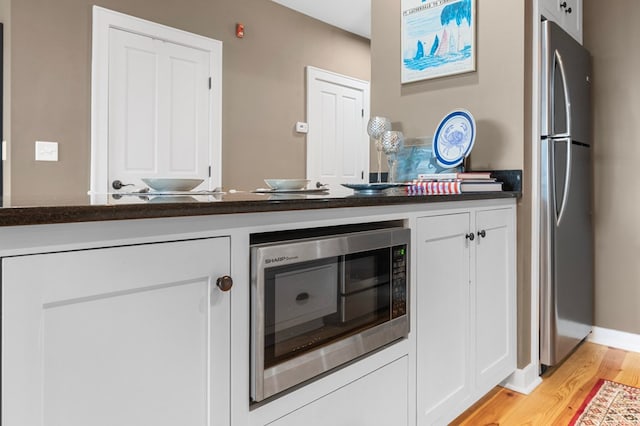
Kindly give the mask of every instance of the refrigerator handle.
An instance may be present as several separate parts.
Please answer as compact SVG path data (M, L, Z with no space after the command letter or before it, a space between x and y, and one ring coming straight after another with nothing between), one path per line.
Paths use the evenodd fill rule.
M572 140L569 136L565 138L559 138L553 140L554 144L560 142L566 142L567 146L566 160L566 164L563 195L559 212L556 208L556 226L559 226L563 218L568 199L571 183L571 175L572 153ZM554 184L553 188L554 194L554 200L557 200L555 193L556 187ZM553 146L550 148L553 149Z
M566 169L562 201L559 212L556 208L556 222L558 226L561 223L567 202L570 189L571 168L572 136L571 98L567 81L567 77L562 57L559 51L555 49L554 54L554 62L557 63L560 73L562 81L562 86L564 93L566 121L566 133L553 135L554 137L554 142L566 141L567 145L566 165ZM553 85L555 88L555 81Z
M571 100L571 96L567 81L567 75L562 57L559 51L555 49L554 56L554 69L557 63L562 81L562 87L564 94L566 121L566 133L558 134L555 131L555 122L552 131L552 136L559 137L571 137L572 133ZM552 77L553 81L551 86L553 91L555 89L555 77ZM553 72L550 75L555 76ZM552 92L549 96L553 96Z

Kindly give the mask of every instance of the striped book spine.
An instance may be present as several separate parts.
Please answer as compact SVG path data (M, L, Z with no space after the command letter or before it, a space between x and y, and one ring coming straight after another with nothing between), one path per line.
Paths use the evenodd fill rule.
M438 195L461 194L461 182L457 181L414 181L411 185L407 186L407 193L410 195Z

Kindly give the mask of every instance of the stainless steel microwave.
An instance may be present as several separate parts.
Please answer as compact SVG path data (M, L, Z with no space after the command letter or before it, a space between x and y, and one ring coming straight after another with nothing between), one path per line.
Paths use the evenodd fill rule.
M408 265L410 229L395 227L256 244L251 245L251 400L259 402L329 371L408 335L409 330L408 309Z

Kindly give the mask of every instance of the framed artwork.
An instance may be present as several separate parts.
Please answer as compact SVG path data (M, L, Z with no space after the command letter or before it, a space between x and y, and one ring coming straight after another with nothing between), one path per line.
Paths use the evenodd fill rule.
M475 9L477 0L401 0L402 62L401 82L405 83L476 71Z

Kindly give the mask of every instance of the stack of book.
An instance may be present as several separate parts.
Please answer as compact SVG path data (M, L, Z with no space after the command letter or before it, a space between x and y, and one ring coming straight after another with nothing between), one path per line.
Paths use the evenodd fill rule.
M456 194L472 192L489 192L502 191L502 183L491 177L491 172L462 172L458 173L421 174L407 186L407 192L411 195L437 195Z

